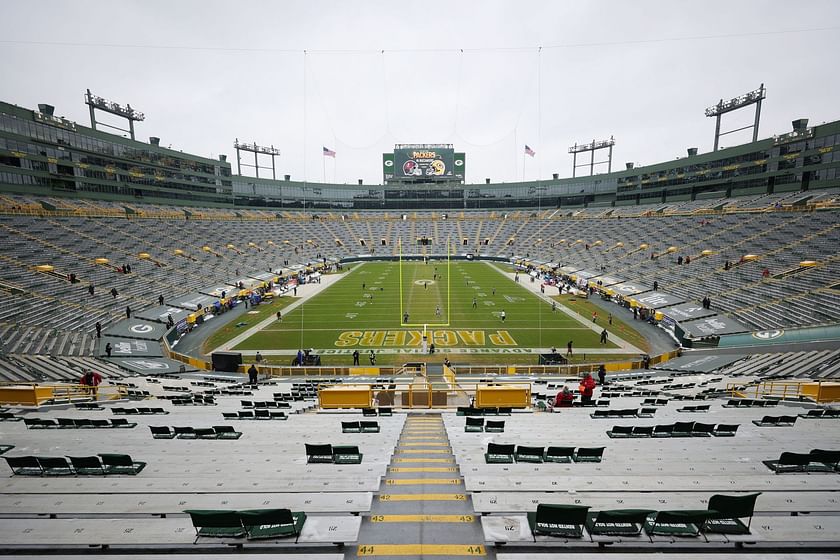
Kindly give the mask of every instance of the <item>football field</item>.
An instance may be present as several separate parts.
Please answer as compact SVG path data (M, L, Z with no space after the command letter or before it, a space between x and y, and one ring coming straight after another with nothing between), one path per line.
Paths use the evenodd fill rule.
M314 348L318 354L349 354L356 350L363 354L372 348L379 353L420 353L433 344L438 352L467 353L531 353L545 351L555 345L562 354L570 340L576 349L588 348L614 351L619 347L611 341L601 345L599 340L600 326L594 329L584 321L569 315L560 307L553 311L551 300L532 292L489 263L461 261L449 262L374 262L357 265L340 280L284 315L281 321L274 321L236 345L233 350L255 351L259 350L273 354L294 354L299 348ZM529 276L520 275L522 283L529 282Z

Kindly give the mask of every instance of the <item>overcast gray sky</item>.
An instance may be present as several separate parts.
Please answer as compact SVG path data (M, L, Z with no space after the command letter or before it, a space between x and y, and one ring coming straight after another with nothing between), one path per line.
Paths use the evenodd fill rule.
M164 146L206 156L225 153L234 161L233 138L280 148L279 173L315 181L381 183L381 154L397 143L451 143L467 153L467 182L503 182L571 175L570 145L615 136L614 169L623 168L624 162L653 163L684 155L686 146L698 146L702 153L712 148L714 120L703 116L706 107L766 84L767 98L762 111L761 138L790 130L791 119L808 116L813 124L839 119L837 56L840 51L840 2L832 0L784 1L521 1L308 1L304 2L187 0L31 0L3 3L0 25L0 99L32 109L41 101L55 105L57 114L87 125L87 110L82 98L85 89L144 112L147 120L137 125L138 139L159 136ZM753 112L746 109L723 120L727 129L750 124ZM723 138L724 147L748 141L748 131ZM335 160L322 158L322 145L337 151ZM525 143L537 151L534 158L523 158Z

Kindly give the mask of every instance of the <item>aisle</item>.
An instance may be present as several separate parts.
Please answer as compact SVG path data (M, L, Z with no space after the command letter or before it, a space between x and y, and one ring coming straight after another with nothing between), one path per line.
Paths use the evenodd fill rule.
M386 476L372 505L370 516L363 520L357 548L346 552L345 558L410 558L471 556L492 557L485 549L481 525L474 513L471 500L465 493L464 482L455 463L440 413L409 414Z

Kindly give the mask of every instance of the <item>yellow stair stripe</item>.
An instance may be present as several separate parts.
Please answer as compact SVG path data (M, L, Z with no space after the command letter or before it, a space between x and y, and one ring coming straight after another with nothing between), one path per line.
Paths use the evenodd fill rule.
M425 446L438 447L449 447L449 444L445 442L442 443L434 442L425 443L421 442L407 442L403 443L400 443L400 446L410 446L421 447Z
M395 545L391 544L387 545L370 544L368 545L359 545L357 549L357 556L361 557L378 556L429 556L433 555L444 556L486 556L485 545L451 545L413 544Z
M475 521L475 516L467 514L455 515L429 515L431 514L421 515L410 514L406 515L374 515L370 517L370 522L384 522L399 523L403 522L438 523L471 523Z
M387 485L420 485L424 484L437 485L456 485L461 483L461 479L437 479L429 478L427 479L387 479L383 482Z
M395 458L392 462L399 463L442 463L453 464L455 463L454 459L436 458Z
M383 494L378 497L381 502L406 501L466 501L466 494Z
M453 472L457 472L457 467L389 467L389 472L400 473L434 473Z
M422 454L426 453L431 454L448 454L450 453L448 449L406 449L398 448L398 454Z
M407 430L405 431L406 435L428 434L435 434L439 435L445 432L442 431L444 430Z

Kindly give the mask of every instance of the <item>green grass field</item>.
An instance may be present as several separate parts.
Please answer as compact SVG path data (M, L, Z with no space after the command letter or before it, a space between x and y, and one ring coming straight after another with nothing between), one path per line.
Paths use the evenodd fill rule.
M386 263L368 263L357 266L343 279L284 315L282 322L275 322L236 346L235 350L296 350L300 348L314 348L322 354L348 354L357 349L362 355L372 348L379 352L399 354L421 351L424 328L427 335L427 344L434 343L438 352L529 354L554 346L563 353L569 340L573 340L575 348L617 348L613 343L599 344L599 334L561 311L552 312L551 304L514 282L487 263L433 261L427 264L420 262ZM504 322L500 315L503 310L507 316ZM522 275L523 283L530 279Z

